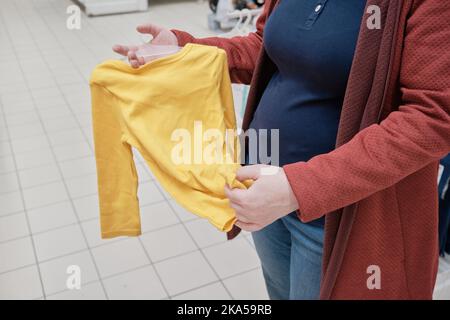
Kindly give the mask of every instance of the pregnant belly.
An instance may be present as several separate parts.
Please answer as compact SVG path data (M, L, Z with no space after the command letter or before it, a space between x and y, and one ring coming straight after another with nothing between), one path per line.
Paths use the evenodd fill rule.
M283 105L282 99L279 103L267 103L267 100L261 100L250 126L251 129L256 130L258 143L257 149L259 154L266 150L274 152L278 152L279 163L271 163L274 165L281 165L301 161L306 161L317 155L327 153L331 151L335 148L335 144L340 116L340 108L332 104L321 103L316 105ZM264 157L258 157L258 163L266 163L260 159ZM275 158L273 154L271 158Z

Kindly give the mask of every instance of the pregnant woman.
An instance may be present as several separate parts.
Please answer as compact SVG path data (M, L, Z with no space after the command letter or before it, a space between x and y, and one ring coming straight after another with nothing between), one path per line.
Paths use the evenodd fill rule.
M264 11L257 24L257 31L244 37L197 39L183 31L166 29L153 25L139 26L138 31L154 35L153 44L183 45L189 42L217 46L227 51L231 78L236 83L252 84L242 129L279 129L279 167L275 175L261 175L262 164L247 165L238 172L238 180L254 179L255 183L247 190L225 190L235 211L238 219L233 237L239 228L252 232L270 297L276 299L431 299L437 272L438 257L437 184L438 162L450 149L450 3L438 0L345 0L272 0L265 3ZM145 63L134 54L138 48L117 45L113 50L127 56L135 68Z

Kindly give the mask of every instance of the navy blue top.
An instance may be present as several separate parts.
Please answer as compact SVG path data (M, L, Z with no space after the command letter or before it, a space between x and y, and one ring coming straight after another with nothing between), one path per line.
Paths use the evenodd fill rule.
M327 153L334 149L342 106L366 0L282 0L276 10L270 16L264 28L264 44L266 51L277 67L277 71L273 76L264 93L250 125L252 129L268 129L268 150L270 150L270 129L279 129L279 160L277 164L272 157L272 164L281 166L300 161L307 161L317 155ZM262 158L253 160L250 155L249 163L266 163ZM323 218L313 222L323 226ZM260 150L264 155L266 150Z

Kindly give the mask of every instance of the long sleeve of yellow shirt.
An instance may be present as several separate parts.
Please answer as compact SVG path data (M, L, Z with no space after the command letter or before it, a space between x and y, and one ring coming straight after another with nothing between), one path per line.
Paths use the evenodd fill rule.
M141 234L139 203L137 196L138 180L132 152L132 146L138 150L163 188L185 209L204 218L221 231L230 231L236 219L234 212L229 206L229 202L224 193L225 184L235 188L245 188L245 185L236 180L235 172L239 167L239 148L235 138L226 139L226 134L236 130L234 107L226 55L224 51L215 47L187 44L180 52L151 62L136 70L124 62L116 60L107 61L96 67L92 74L90 84L91 89L95 154L97 167L101 228L102 238L109 238L119 236L136 236Z

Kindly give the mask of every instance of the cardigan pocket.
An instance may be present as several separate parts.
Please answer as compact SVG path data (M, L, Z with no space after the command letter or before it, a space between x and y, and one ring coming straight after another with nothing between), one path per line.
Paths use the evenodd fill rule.
M317 0L315 5L311 12L306 20L303 25L300 25L300 28L306 30L311 30L313 26L321 14L328 0Z

